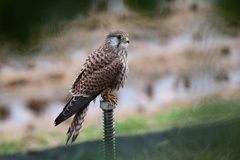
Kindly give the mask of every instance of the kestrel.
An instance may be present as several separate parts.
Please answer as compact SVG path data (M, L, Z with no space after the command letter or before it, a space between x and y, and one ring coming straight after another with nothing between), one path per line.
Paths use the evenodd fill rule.
M127 76L128 69L127 58L127 47L129 43L128 35L125 31L117 30L108 33L105 40L104 44L102 45L96 50L90 54L83 65L79 75L74 82L70 90L72 97L63 109L63 110L55 120L55 124L56 126L70 117L75 114L67 133L67 137L66 145L71 137L71 143L73 143L76 139L82 126L83 121L87 111L89 103L94 100L99 95L106 97L108 101L112 104L116 104L117 102L116 96L111 93L114 91L119 90L119 88L124 86Z

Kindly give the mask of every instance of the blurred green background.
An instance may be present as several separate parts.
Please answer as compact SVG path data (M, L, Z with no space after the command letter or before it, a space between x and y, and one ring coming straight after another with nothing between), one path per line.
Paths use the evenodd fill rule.
M70 0L35 1L25 0L1 0L0 7L0 155L22 153L30 151L39 151L65 144L66 137L65 135L71 120L55 128L53 122L56 117L70 97L68 90L87 56L103 42L106 35L109 31L117 29L125 30L129 33L131 42L128 49L129 75L126 87L117 92L119 102L115 112L116 136L126 136L127 140L122 145L119 141L119 153L133 140L138 141L139 134L143 142L139 150L146 148L147 152L140 158L147 159L191 159L239 159L240 155L238 154L240 146L236 124L239 120L240 106L240 34L240 2L236 0L152 0L148 1L138 0L104 0L92 1ZM101 114L98 99L96 103L91 105L82 129L76 143L83 142L79 147L91 145L88 141L93 141L98 143L102 136ZM70 149L63 150L56 148L56 153L69 155ZM150 131L158 134L161 139L149 136ZM191 149L197 144L205 143L197 149ZM123 150L119 157L127 158L126 154ZM132 155L131 159L140 159L138 154ZM182 133L179 139L174 135ZM209 126L218 130L205 128ZM207 132L200 133L201 128ZM218 133L222 135L217 141ZM48 159L59 159L54 156Z

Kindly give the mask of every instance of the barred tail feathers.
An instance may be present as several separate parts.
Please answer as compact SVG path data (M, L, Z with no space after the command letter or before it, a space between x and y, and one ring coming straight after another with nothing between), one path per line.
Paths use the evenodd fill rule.
M87 109L88 111L88 106L83 109L83 110L76 113L73 119L73 121L72 121L67 133L67 137L66 146L71 138L71 144L75 141L79 134L80 130L82 126L82 124L84 121L84 119L86 115Z

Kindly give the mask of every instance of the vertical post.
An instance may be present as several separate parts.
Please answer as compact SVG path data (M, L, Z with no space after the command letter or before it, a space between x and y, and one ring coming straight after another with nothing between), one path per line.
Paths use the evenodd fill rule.
M115 150L115 133L114 116L114 110L116 107L116 105L114 104L111 105L110 102L107 101L106 98L103 98L100 102L100 107L103 111L103 154L104 160L114 160L116 159Z

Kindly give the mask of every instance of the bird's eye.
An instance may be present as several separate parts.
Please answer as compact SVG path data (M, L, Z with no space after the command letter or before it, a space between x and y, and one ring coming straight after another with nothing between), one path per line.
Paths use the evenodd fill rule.
M117 39L121 39L123 37L121 35L117 35Z

